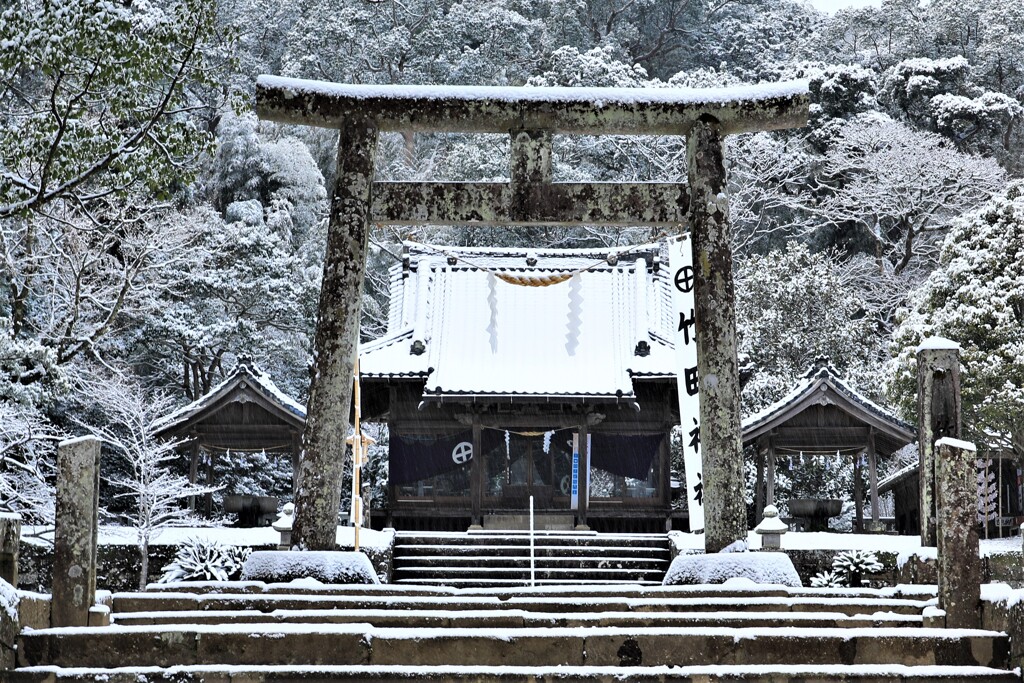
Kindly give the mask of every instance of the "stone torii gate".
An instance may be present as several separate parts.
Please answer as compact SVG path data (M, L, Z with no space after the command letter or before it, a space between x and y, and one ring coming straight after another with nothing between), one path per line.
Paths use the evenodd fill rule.
M257 115L281 123L339 129L337 173L332 195L325 263L315 339L315 352L292 539L300 548L334 549L345 441L348 429L369 227L373 224L600 225L663 227L676 230L689 223L695 263L695 305L705 512L705 548L712 553L747 535L739 397L731 243L723 140L729 134L806 126L809 98L805 81L718 90L347 85L264 76L257 79ZM387 131L505 133L511 136L510 183L376 182L373 176L378 133ZM552 183L551 142L554 133L593 135L679 135L687 137L687 183Z

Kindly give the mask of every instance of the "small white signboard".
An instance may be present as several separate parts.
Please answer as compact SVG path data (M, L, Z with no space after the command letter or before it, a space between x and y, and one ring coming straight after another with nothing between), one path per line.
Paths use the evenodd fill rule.
M692 242L687 234L680 238L669 241L669 269L673 294L673 320L676 327L675 341L678 395L681 420L685 475L685 487L688 505L690 531L699 531L704 529L703 486L702 479L702 458L700 452L700 439L699 380L697 372L694 289L695 277L692 254Z

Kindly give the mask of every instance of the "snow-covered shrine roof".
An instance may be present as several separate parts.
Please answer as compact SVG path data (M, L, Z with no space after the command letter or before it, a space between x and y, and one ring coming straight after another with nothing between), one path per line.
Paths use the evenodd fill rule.
M878 482L878 493L883 494L893 489L900 484L918 474L919 464L915 463L906 466L900 469Z
M228 405L234 403L255 403L281 421L301 431L306 419L306 410L304 406L280 390L268 375L243 358L229 376L205 395L154 422L152 428L158 437L183 433L191 425L201 422Z
M659 244L621 249L580 249L576 250L431 247L408 242L406 262L391 269L391 304L387 335L362 347L360 367L363 378L423 378L425 400L514 397L544 400L551 397L614 400L633 400L635 378L675 378L671 322L671 297L666 268L660 267ZM588 268L567 281L545 287L521 286L502 281L498 276L541 276L568 273Z
M777 431L801 413L814 406L833 406L848 415L854 422L874 430L878 440L877 449L888 454L917 439L915 427L899 418L890 411L874 403L843 381L835 370L824 364L809 372L787 396L742 421L742 438L744 443L749 443L772 432ZM804 432L816 430L816 434L807 434L806 439L826 442L831 434L837 436L842 428L834 425L817 425L813 428L803 427Z

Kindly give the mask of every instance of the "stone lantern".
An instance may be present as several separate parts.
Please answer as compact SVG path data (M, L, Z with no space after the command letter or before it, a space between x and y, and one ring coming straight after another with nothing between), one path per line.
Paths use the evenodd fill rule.
M279 550L289 550L291 545L291 535L293 523L294 504L289 502L284 505L281 513L277 519L272 525L273 529L280 533L280 539L278 547Z
M788 525L779 518L778 509L773 505L769 505L764 508L763 515L763 520L755 527L754 531L761 536L761 548L767 550L777 550L781 548L781 535L788 531Z

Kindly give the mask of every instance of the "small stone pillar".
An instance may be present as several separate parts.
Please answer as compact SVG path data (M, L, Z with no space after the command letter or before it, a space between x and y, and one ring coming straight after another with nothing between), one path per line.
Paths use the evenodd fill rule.
M0 513L0 578L6 581L14 587L18 586L18 561L21 530L21 516L16 513Z
M57 448L57 481L52 592L52 627L87 626L89 622L89 611L93 604L96 590L96 567L98 524L99 472L101 442L96 437L88 436L61 442Z
M938 589L939 609L946 611L946 628L978 628L980 624L980 599L981 565L977 527L978 486L977 481L976 448L974 444L947 437L936 441L937 462L938 554Z
M944 338L934 337L923 341L917 350L918 372L919 462L921 545L926 546L936 546L936 481L937 475L934 443L942 437L961 438L961 416L959 344Z

